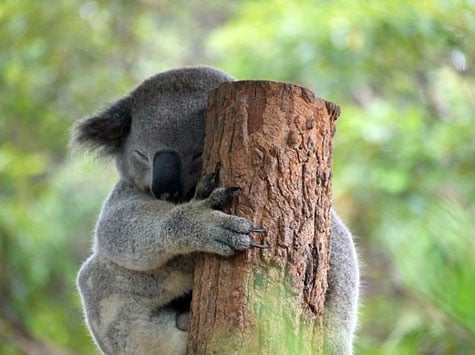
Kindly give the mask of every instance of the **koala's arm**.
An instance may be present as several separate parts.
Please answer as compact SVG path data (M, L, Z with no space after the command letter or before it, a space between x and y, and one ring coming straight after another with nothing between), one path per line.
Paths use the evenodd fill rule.
M356 251L351 234L343 223L332 209L331 215L332 221L332 241L330 263L330 268L328 274L328 287L326 295L324 313L325 341L325 353L332 354L352 354L352 346L353 338L357 322L357 313L359 294L359 268Z
M196 251L208 252L223 255L232 255L237 250L243 250L255 245L248 234L254 231L261 231L252 226L246 219L226 214L213 208L219 206L232 196L233 188L216 188L207 196L201 199L195 198L188 202L177 205L162 200L158 200L141 192L133 186L123 181L119 181L103 208L96 229L96 236L95 253L105 257L126 269L141 271L151 270L163 265L177 255L190 253Z

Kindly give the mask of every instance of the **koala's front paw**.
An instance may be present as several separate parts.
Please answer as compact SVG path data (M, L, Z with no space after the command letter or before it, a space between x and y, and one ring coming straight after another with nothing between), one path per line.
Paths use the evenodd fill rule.
M261 233L266 230L254 227L246 218L226 214L216 210L232 200L234 192L241 188L233 186L230 187L223 187L217 188L204 200L201 203L210 209L207 223L209 232L206 244L208 251L223 255L233 255L236 251L248 249L252 247L264 248L267 246L255 243L248 234L254 232Z
M222 212L220 208L232 200L234 192L240 189L236 186L215 188L216 176L209 174L202 179L196 191L195 197L188 203L176 205L170 213L168 218L162 222L163 240L173 240L177 249L187 253L197 251L212 253L228 256L239 250L245 250L252 247L263 248L267 247L253 241L249 234L255 232L265 232L260 228L255 228L247 219ZM212 192L208 192L213 187Z

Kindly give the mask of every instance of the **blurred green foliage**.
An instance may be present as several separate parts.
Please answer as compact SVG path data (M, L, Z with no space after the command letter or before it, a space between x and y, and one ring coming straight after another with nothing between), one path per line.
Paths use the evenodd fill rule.
M318 95L342 106L335 139L334 174L335 205L356 233L363 265L364 285L360 335L356 343L356 354L473 354L475 350L475 221L475 116L475 4L472 0L376 1L271 0L228 2L220 0L190 1L118 2L57 0L54 5L22 0L4 0L0 5L0 230L0 354L27 354L43 348L55 353L93 353L93 345L83 325L79 301L74 285L76 270L89 252L95 219L102 202L115 178L112 166L76 154L69 160L67 146L70 126L77 119L101 107L153 73L184 65L208 64L222 68L240 79L267 79L295 82L313 89Z

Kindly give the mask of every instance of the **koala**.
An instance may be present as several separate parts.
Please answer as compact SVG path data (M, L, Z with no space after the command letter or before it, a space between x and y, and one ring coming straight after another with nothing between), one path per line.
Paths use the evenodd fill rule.
M97 114L78 122L73 129L73 144L114 159L119 178L103 206L96 225L93 252L80 269L77 280L87 325L99 349L105 354L186 354L193 275L193 252L204 252L227 256L252 247L265 247L254 242L250 235L264 231L250 223L247 219L222 212L220 208L231 199L237 187L217 187L217 172L202 177L202 151L204 143L204 120L208 93L220 84L235 79L223 72L209 67L193 67L172 70L158 74L143 82L128 94ZM350 354L356 321L359 275L356 254L351 235L333 211L333 238L324 323L328 339L325 343L329 354Z

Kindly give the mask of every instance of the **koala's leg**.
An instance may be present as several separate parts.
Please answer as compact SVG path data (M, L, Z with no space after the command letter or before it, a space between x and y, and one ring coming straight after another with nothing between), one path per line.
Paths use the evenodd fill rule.
M167 307L152 311L145 305L131 302L127 307L123 308L117 318L107 328L106 339L112 354L132 354L136 355L157 354L186 354L186 350L188 337L188 333L177 329L177 313L174 309Z
M330 263L330 269L328 275L328 289L326 295L324 313L325 339L325 354L352 354L352 343L357 321L357 313L359 289L359 269L356 252L351 235L334 211L332 211L332 241Z

